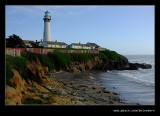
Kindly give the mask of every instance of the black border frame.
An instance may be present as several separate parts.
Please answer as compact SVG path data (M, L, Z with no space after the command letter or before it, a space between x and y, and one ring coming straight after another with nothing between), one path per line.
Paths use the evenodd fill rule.
M106 113L110 112L114 112L114 110L124 111L125 110L145 110L152 110L156 112L160 109L160 100L158 96L158 92L160 79L158 76L159 74L158 70L160 69L158 65L159 65L158 50L157 52L158 42L158 31L160 27L158 26L159 24L160 19L158 16L160 13L160 1L158 0L137 0L139 1L133 0L123 0L97 1L92 1L92 3L90 3L86 1L74 1L74 2L69 0L65 1L57 1L45 0L41 0L32 2L28 0L27 1L17 0L8 0L4 1L0 0L0 14L1 19L0 23L2 23L0 27L2 28L1 30L0 41L1 45L0 47L1 53L1 57L2 61L0 63L1 70L1 74L4 75L4 76L1 76L0 85L1 86L0 101L1 105L0 106L1 111L8 113L22 111L26 111L26 113L37 112L41 113L42 112L49 112L47 113L48 115L51 111L53 113L57 113L61 114L70 112L70 114L75 114L72 112L79 113L85 115L84 113L88 112L89 113L99 113L106 112ZM156 96L155 97L155 105L147 106L146 105L140 106L113 106L25 106L21 105L15 106L5 106L5 97L4 99L5 92L5 43L5 39L1 39L6 37L5 36L5 5L154 5L155 7L155 92ZM54 115L56 114L51 114Z

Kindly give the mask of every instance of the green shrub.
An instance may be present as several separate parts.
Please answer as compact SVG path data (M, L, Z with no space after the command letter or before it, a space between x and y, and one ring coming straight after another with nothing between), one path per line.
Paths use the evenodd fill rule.
M101 51L100 54L101 57L104 57L102 59L105 59L105 57L109 59L110 60L119 61L125 58L125 57L121 55L114 51L104 50L106 51ZM106 56L104 56L104 55L105 55Z
M11 69L12 68L10 64L7 62L6 65L6 84L10 86L12 86L10 82L10 80L13 76L14 75Z
M42 104L42 101L31 98L27 98L23 103L24 104Z
M56 53L50 52L49 51L48 55L50 58L51 59L52 59L57 69L65 69L67 66L68 65L71 63L71 59L69 54L65 53L55 52Z
M22 71L21 74L22 78L26 80L30 80L29 79L30 76L25 72L27 71Z
M20 52L20 55L24 57L26 57L28 52Z
M54 62L50 59L49 58L47 55L43 54L37 54L39 61L40 59L41 64L48 67L50 71L51 70L56 68L55 67Z
M54 63L51 59L50 60L48 56L44 54L39 54L30 52L26 51L28 52L21 52L21 56L26 58L30 61L34 61L38 59L36 58L38 58L42 65L46 66L50 69L49 70L55 69L55 67Z
M71 62L78 62L82 63L88 61L89 59L93 59L94 57L94 55L89 53L65 53L57 52L53 53L55 52L51 52L47 54L49 55L47 56L51 57L49 58L54 60L53 61L57 69L65 69L69 64L70 66Z
M26 51L28 52L21 52L21 56L24 57L30 61L33 61L37 59L37 54L32 52Z
M6 58L6 64L7 68L6 66L7 70L11 70L11 68L15 69L19 72L22 77L22 78L27 79L28 77L24 69L25 69L25 67L28 61L27 59L23 57L11 56L7 55ZM5 76L7 77L5 78L9 79L7 76L11 75L10 74L10 73Z
M108 60L107 54L106 56L105 54L100 52L99 54L99 58L100 57L102 61L104 61Z
M11 66L15 68L18 72L21 72L25 67L28 61L27 59L23 57L11 56L7 56L6 59L7 62L11 64Z
M71 56L71 60L75 62L79 62L82 63L94 58L94 55L90 53L72 53L70 54Z

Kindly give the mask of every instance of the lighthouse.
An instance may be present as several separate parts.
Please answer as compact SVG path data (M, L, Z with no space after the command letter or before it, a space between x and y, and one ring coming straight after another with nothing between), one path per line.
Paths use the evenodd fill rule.
M44 23L44 28L43 41L50 41L51 39L50 26L50 24L51 16L50 16L48 11L46 11L45 14L44 19L43 17Z

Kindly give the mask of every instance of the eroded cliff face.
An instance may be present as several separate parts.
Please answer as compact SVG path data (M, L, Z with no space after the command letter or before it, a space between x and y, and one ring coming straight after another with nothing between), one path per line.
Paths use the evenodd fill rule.
M70 64L66 70L67 71L73 73L81 73L79 72L92 69L96 69L99 64L102 64L102 62L97 55L93 60L88 60L87 62L83 63L76 62L72 62L71 65Z
M79 89L79 85L74 85L72 85L72 83L55 79L56 78L50 78L48 75L44 74L49 72L48 67L46 67L42 66L42 65L38 59L34 60L36 61L30 62L25 66L25 71L29 76L27 79L23 77L17 71L13 69L14 77L10 80L13 87L11 87L7 85L6 88L6 105L27 104L57 104L62 105L71 104L69 105L78 104L83 104L81 105L88 104L95 104L94 100L90 98L87 100L75 94L74 96L74 91L75 86ZM79 73L86 70L93 69L104 70L115 69L119 69L126 65L127 61L114 62L112 61L102 61L97 55L93 60L89 60L84 63L74 62L65 70L74 73ZM93 95L96 95L97 91L103 91L101 92L105 94L108 92L106 92L101 88L96 90L91 88L95 88L96 87L91 87L87 89L91 89ZM99 104L104 104L103 101L99 101ZM79 90L83 92L84 91L85 93L85 90ZM107 104L110 101L106 101Z
M21 99L22 101L22 95L21 91L18 91L20 90L9 86L6 86L5 91L6 92L5 99L5 104L7 105L11 105L22 104Z
M110 105L114 104L118 105L119 104L125 104L121 100L117 95L116 93L112 93L108 91L104 88L96 84L95 84L88 82L80 83L76 81L75 82L70 80L59 78L53 78L45 77L40 79L42 79L40 84L36 83L38 82L32 81L31 80L25 81L20 75L16 77L20 79L17 81L13 81L16 85L17 86L13 87L6 86L6 105L10 105L33 104L33 105L37 104L41 104L60 105L103 105L110 104ZM22 82L23 84L20 83Z
M10 81L11 81L11 84L15 87L6 86L6 104L10 104L12 105L17 104L21 104L22 102L21 103L22 95L22 91L26 91L27 87L26 89L27 84L25 80L21 78L21 77L17 71L13 69L14 76L13 77Z
M15 69L12 69L12 70L14 74L10 81L13 86L11 87L7 85L6 88L6 97L5 101L7 105L23 104L26 98L27 99L31 97L35 97L37 99L41 99L36 97L36 92L47 92L47 90L40 85L38 84L42 84L44 80L43 78L47 78L44 76L44 72L47 71L48 71L46 67L42 67L39 61L38 60L34 62L30 62L26 65L25 70L30 76L27 80L23 78L22 77Z
M97 56L92 60L89 60L85 63L81 63L81 64L76 62L72 62L72 66L71 64L67 70L68 71L74 73L81 73L79 72L92 69L101 70L107 70L105 71L110 70L121 70L125 68L128 64L128 60L127 58L119 61L113 61L109 60L103 61Z
M65 82L51 78L45 75L46 72L48 72L48 68L46 67L42 67L42 66L38 60L36 60L38 61L30 62L26 65L25 70L30 76L29 78L28 76L28 80L25 80L17 71L13 69L14 77L10 80L13 87L7 85L5 88L6 95L5 96L5 101L6 105L34 104L51 104L55 105L76 104L85 104L79 100L82 99L72 95L71 95L65 92L67 88L66 89L66 85L70 84L69 82Z

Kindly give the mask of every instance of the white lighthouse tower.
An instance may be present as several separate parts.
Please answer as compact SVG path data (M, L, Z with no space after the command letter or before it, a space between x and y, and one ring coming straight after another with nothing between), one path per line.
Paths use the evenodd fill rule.
M50 24L51 16L50 16L48 11L46 11L45 14L44 19L43 17L44 23L44 28L43 41L50 41L51 39L50 26Z

